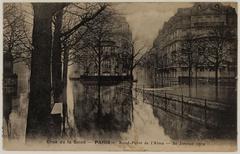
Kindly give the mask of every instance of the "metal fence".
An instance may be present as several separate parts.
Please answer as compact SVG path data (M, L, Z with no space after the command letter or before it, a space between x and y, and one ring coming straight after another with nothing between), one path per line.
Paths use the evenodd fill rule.
M151 105L164 111L175 115L194 122L198 123L207 127L220 127L225 123L220 119L229 119L235 116L236 112L235 114L236 105L234 105L224 104L223 102L199 98L195 98L182 95L172 94L165 92L167 91L156 92L154 89L145 87L144 85L137 85L132 89L135 90L136 94L141 94L142 96L141 100L137 100ZM121 86L121 88L125 88L127 87Z

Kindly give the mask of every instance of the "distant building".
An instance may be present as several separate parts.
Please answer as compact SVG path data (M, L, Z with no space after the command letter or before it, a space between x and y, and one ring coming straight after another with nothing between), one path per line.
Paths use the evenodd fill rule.
M130 60L131 50L130 42L132 39L132 34L129 27L128 23L127 23L125 18L121 16L117 16L115 17L116 19L115 26L113 26L111 30L114 35L113 36L113 37L105 41L101 41L101 47L103 52L102 57L103 61L101 63L101 67L100 72L101 76L114 76L129 75ZM90 50L84 52L82 58L81 62L77 64L74 64L73 72L71 76L74 77L80 77L81 75L90 76L97 76L98 74L98 66L97 62L96 53L92 53L94 52Z
M190 33L196 37L195 39L202 39L208 37L210 30L218 26L223 25L229 27L233 32L236 36L232 36L233 47L231 53L229 61L231 62L231 64L223 66L219 70L219 78L234 78L236 75L237 36L237 15L235 10L233 7L224 5L221 3L213 2L211 3L196 3L190 8L178 8L177 13L166 22L164 24L153 44L153 47L151 52L153 56L154 55L156 62L154 65L154 69L156 78L166 81L177 81L179 77L187 77L188 73L187 68L183 65L179 65L176 61L179 50L181 50L183 41L184 41L186 35ZM206 66L202 65L198 71L198 78L214 78L215 72L210 68ZM194 69L192 69L192 77L195 77ZM162 81L156 81L159 83Z

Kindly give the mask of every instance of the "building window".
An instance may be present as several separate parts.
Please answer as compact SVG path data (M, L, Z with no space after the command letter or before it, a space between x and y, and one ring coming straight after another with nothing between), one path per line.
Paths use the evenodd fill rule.
M203 72L204 70L204 68L200 68L200 72Z
M201 10L201 5L198 5L198 10Z
M224 72L225 71L225 67L221 67L223 68L220 68L220 72Z

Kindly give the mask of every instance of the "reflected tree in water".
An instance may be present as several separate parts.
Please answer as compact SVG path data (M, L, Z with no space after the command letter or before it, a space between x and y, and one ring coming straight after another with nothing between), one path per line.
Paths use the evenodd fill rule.
M99 116L99 109L98 102L99 104L98 95L98 87L97 83L93 84L83 84L77 81L73 81L73 92L75 97L74 104L74 115L76 120L76 124L79 132L82 136L91 136L92 134L86 132L97 132L98 135L108 135L112 136L112 135L117 137L122 132L126 132L131 125L132 113L132 99L130 91L131 85L127 82L123 82L119 84L103 85L102 84L100 93L101 97L101 113ZM83 91L78 91L79 87L83 88Z

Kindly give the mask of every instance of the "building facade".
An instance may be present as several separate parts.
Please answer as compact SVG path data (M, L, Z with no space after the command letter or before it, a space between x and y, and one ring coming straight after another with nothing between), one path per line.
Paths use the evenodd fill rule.
M200 44L204 40L208 40L208 44L214 37L210 34L220 27L225 27L222 29L230 29L231 33L231 37L222 41L229 42L224 46L229 46L227 50L231 50L225 58L226 62L219 67L218 72L218 77L223 79L224 78L232 78L236 77L237 53L237 15L235 10L233 7L222 4L222 3L213 2L211 3L196 3L190 8L179 8L174 16L173 16L166 22L164 24L153 44L153 48L151 50L151 56L148 57L154 57L156 62L154 62L154 70L155 76L160 84L171 81L176 82L182 77L188 77L189 75L188 66L185 64L178 64L180 53L183 49L184 41L186 43L187 35L191 34L193 41L198 42L195 44ZM191 77L194 78L196 77L200 79L212 79L216 75L215 71L213 67L214 64L209 64L207 61L207 57L202 56L202 63L195 68L192 64L191 73ZM214 48L208 47L210 48L204 48L203 55L209 53L213 52ZM201 50L197 47L193 47L193 50ZM225 33L222 31L217 32L220 34Z
M100 66L101 64L100 75L103 76L114 76L129 75L130 64L131 47L132 34L129 27L128 23L127 23L125 18L121 16L114 16L114 22L111 28L111 36L104 41L101 42L101 61ZM98 60L97 53L92 50L87 50L89 51L84 51L82 56L81 57L83 60L79 63L75 64L74 69L72 76L77 77L84 75L87 76L98 76L99 65Z

